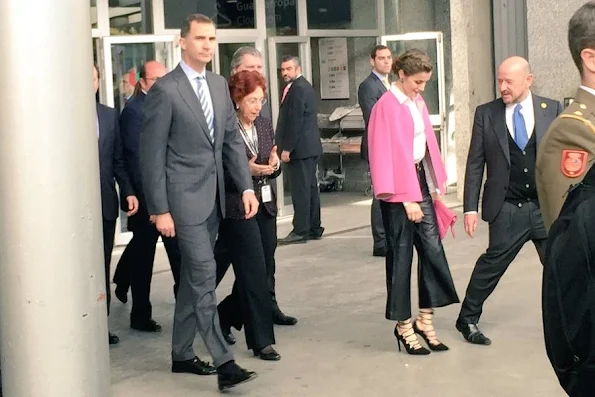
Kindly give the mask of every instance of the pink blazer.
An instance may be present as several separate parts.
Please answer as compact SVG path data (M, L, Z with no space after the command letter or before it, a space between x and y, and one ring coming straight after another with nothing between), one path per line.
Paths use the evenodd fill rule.
M414 123L410 110L405 104L401 104L391 91L387 91L378 101L373 108L368 127L369 162L374 193L376 198L388 202L421 202L422 196L413 157ZM422 97L418 96L416 100L424 118L427 143L427 153L426 158L435 187L444 193L447 177L434 131L431 124L427 107Z

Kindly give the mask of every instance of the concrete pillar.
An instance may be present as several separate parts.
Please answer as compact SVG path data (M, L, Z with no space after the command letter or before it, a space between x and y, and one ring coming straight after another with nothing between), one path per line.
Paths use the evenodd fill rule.
M562 102L565 97L573 97L580 83L579 73L572 59L568 46L568 23L573 14L588 1L584 0L566 0L562 2L546 2L538 0L527 0L528 53L528 57L535 77L532 89L536 94L558 100Z
M0 5L0 202L0 345L4 397L23 397L73 396L106 397L110 395L109 355L103 265L96 117L92 81L92 47L89 2L80 0L1 0Z
M451 0L450 5L451 34L452 46L452 66L453 74L452 95L454 106L455 143L457 170L457 195L459 200L463 200L464 175L475 108L479 105L494 99L494 71L492 45L491 0Z

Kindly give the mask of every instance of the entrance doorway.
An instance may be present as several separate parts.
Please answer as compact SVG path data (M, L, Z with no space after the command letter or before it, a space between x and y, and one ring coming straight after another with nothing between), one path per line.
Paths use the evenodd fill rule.
M279 113L279 108L285 83L282 78L280 66L283 58L290 55L299 56L302 66L302 74L306 80L311 81L311 64L309 48L311 40L307 37L293 37L279 36L268 38L268 45L269 77L269 87L273 120L275 127ZM287 179L283 172L277 179L277 201L281 217L293 214L293 207Z
M381 44L388 46L395 56L413 48L419 49L425 52L434 62L434 71L430 80L426 86L423 96L428 108L430 115L430 119L436 133L444 163L446 167L449 178L447 185L452 181L456 182L456 160L454 146L454 139L450 139L449 134L449 130L446 121L446 98L443 35L443 32L417 32L398 35L381 36L378 41ZM447 194L451 190L447 187Z
M148 61L154 60L163 64L170 71L176 66L180 58L179 42L176 35L138 35L134 36L120 36L106 37L98 40L99 57L98 62L100 69L101 80L100 85L100 102L108 106L116 108L120 114L130 99L139 76L141 66ZM115 241L116 245L128 244L133 234L127 231L127 214L121 211L117 223Z

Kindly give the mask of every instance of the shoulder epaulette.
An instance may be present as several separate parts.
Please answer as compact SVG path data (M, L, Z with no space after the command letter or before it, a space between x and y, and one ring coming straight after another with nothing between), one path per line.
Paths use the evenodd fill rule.
M581 122L587 126L595 134L595 126L592 121L584 117L582 110L572 110L575 108L585 110L586 106L583 104L578 104L577 102L573 102L559 117L562 119L571 119L576 120Z

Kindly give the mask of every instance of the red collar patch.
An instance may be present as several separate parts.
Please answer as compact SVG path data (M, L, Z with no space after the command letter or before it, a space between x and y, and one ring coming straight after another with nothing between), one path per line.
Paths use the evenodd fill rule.
M574 178L581 176L585 171L587 164L588 153L586 151L578 150L570 150L566 149L562 151L561 166L561 171L565 177Z

